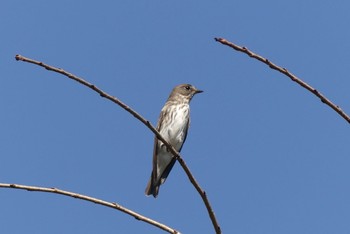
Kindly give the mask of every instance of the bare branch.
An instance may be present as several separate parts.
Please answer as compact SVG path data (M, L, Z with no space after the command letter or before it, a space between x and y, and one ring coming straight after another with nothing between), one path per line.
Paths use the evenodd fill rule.
M41 192L54 193L83 200L91 202L105 206L111 208L118 210L132 216L136 219L150 224L170 233L174 234L178 234L181 232L176 231L176 230L158 222L142 215L128 209L118 204L113 202L109 202L99 199L84 195L54 188L39 187L15 184L10 184L0 183L0 188L11 188L24 190Z
M283 68L273 63L266 58L263 57L249 50L248 48L239 46L222 38L215 38L216 41L221 43L222 44L230 47L236 50L244 53L251 57L256 59L264 63L270 67L272 69L276 70L290 78L290 79L309 91L319 98L321 101L330 107L335 111L349 123L350 123L350 117L338 106L332 102L325 96L322 94L317 90L305 82L300 79L285 68Z
M72 79L88 87L96 92L101 96L117 104L121 107L127 111L149 128L157 137L161 141L165 144L167 148L173 155L178 161L184 170L188 177L191 182L201 197L207 209L207 211L212 222L214 228L217 234L221 234L221 230L213 210L207 197L206 193L200 186L190 171L188 167L178 152L174 148L172 145L167 142L149 121L144 118L139 114L121 101L115 97L112 96L88 82L83 79L72 74L62 69L51 66L35 60L24 57L20 55L16 55L15 58L17 61L21 61L31 63L42 67L48 70L56 72L64 75L71 79Z

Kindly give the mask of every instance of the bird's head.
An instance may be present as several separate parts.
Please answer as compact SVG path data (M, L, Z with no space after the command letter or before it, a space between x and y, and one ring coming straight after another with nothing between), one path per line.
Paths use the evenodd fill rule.
M188 84L183 84L176 86L173 90L170 96L174 95L182 97L186 99L191 100L194 95L198 93L202 93L204 91L200 90L199 90L192 85Z

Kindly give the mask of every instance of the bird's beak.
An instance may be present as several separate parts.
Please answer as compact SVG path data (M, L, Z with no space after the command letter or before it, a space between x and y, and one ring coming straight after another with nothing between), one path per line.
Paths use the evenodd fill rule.
M195 90L195 94L200 93L204 92L202 91L204 90Z

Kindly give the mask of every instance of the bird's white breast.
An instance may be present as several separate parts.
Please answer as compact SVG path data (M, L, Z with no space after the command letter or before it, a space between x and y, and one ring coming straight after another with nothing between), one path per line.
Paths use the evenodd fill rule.
M160 132L165 139L174 146L175 149L178 150L180 149L183 143L186 133L188 125L189 117L189 105L187 104L181 104L179 105L175 105L176 110L174 111L168 112L168 115L170 112L171 118L172 120L162 126L162 128Z

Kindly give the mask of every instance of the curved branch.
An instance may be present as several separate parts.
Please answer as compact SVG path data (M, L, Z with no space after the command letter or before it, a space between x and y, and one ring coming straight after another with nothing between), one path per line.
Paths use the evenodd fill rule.
M80 194L54 188L40 187L23 185L15 184L10 184L0 183L0 188L11 188L24 190L41 192L54 193L83 200L91 202L105 206L111 208L118 210L132 216L136 219L150 224L170 233L174 234L178 234L181 232L176 231L176 230L158 222L128 209L114 202L108 202L103 200L88 196Z
M337 105L330 101L327 97L322 94L317 90L305 82L300 79L285 68L283 68L273 63L266 58L263 57L249 50L248 48L239 46L222 38L215 38L215 41L219 42L224 45L231 47L233 49L244 53L251 57L256 59L264 63L270 67L272 69L276 70L290 78L290 79L309 91L319 98L321 101L330 107L349 123L350 123L350 117Z
M101 96L117 104L131 114L149 128L157 137L161 141L165 144L167 148L173 155L181 165L188 177L191 182L201 197L206 207L214 228L217 234L221 233L220 227L213 210L207 197L206 193L200 186L190 171L190 170L180 155L174 148L173 146L166 141L151 123L135 111L121 101L115 97L110 95L97 87L81 78L74 75L60 68L57 68L35 60L21 56L22 55L16 55L15 58L17 61L21 61L31 63L42 67L48 70L53 71L59 73L88 87L96 92Z

